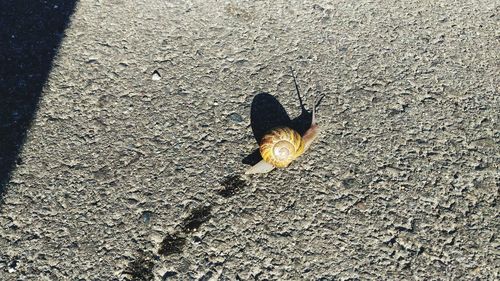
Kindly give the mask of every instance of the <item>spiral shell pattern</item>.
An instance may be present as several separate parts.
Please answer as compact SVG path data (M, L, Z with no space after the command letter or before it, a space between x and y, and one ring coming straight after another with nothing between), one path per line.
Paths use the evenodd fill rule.
M264 136L261 141L260 148L260 153L263 159L267 162L278 168L287 167L290 163L304 152L304 142L300 134L291 128L285 127L281 127L272 130L266 134Z

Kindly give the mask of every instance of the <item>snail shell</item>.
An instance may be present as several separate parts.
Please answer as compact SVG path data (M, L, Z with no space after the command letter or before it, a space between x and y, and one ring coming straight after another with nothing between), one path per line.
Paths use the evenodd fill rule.
M304 152L305 143L301 135L296 131L287 127L279 127L281 128L276 128L265 134L260 143L260 153L264 161L278 168L286 167Z

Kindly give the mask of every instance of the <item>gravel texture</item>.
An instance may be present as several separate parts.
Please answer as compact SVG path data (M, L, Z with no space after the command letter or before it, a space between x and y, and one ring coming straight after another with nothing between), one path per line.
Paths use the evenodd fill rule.
M0 217L0 275L2 280L408 280L498 280L500 265L499 223L500 101L500 4L496 1L422 1L418 4L407 1L169 1L81 0L77 4L41 96L39 107L20 156L22 161L13 171L3 199ZM318 113L321 135L310 151L287 168L259 176L243 176L243 159L257 147L249 121L253 96L264 91L277 98L293 119L301 113L289 67L294 67L307 109L318 95L325 94Z

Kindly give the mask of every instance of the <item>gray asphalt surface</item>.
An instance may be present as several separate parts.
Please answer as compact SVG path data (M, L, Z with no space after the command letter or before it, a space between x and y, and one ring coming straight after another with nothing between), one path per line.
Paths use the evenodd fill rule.
M40 106L21 154L23 164L17 166L8 185L0 213L0 275L2 280L276 280L499 280L498 208L500 147L499 117L500 107L500 4L496 1L424 1L420 4L396 1L103 1L83 0L78 3L42 95ZM295 67L307 107L321 93L326 95L319 110L320 137L309 152L288 167L263 176L240 177L248 166L241 161L257 147L250 126L250 108L254 95L265 91L276 97L293 117L301 114L288 66Z

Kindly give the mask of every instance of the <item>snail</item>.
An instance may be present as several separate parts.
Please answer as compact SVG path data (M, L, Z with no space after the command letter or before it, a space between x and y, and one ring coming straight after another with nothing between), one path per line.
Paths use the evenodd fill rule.
M265 134L264 135L259 143L259 151L262 157L262 160L247 170L245 174L267 173L271 171L275 168L284 168L289 166L292 162L309 149L310 146L317 137L319 133L319 127L316 121L316 108L321 99L320 99L314 103L312 111L312 118L310 126L303 135L289 127L279 127L272 129ZM297 94L298 92L298 88L296 83ZM295 84L295 76L293 75Z

